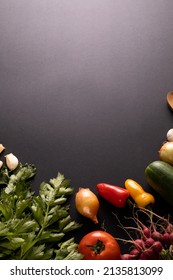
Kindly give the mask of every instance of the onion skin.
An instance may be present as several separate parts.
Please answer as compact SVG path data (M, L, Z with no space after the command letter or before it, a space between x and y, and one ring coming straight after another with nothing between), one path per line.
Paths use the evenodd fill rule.
M100 206L97 196L88 188L79 188L79 190L76 194L75 201L76 208L79 213L85 217L89 218L96 224L98 224L97 214Z
M173 142L165 142L162 146L159 152L160 160L161 160L170 164L173 165Z

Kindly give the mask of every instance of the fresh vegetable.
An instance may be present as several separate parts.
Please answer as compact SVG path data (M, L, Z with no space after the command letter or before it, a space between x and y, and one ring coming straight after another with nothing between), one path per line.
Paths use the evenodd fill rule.
M79 213L84 216L91 219L96 225L98 223L97 214L100 206L99 201L96 195L88 188L79 188L79 190L76 194L75 201L76 208Z
M133 199L139 208L140 207L144 207L144 208L149 205L154 203L155 201L154 196L149 193L145 192L141 185L140 185L135 181L131 179L127 179L125 182L125 188L129 191L130 195Z
M173 142L165 142L162 146L159 152L159 154L160 160L161 160L170 164L173 165Z
M110 234L104 231L97 230L89 233L84 236L79 243L78 250L79 253L83 254L83 259L86 260L120 260L121 258L120 248L119 245L114 237Z
M126 202L130 194L129 195L129 191L123 188L118 186L114 186L109 184L104 183L101 183L97 184L97 189L100 196L101 196L115 206L119 208L123 208L126 204Z
M2 153L5 148L2 143L1 145L0 143L0 153Z
M173 166L165 162L161 161L154 161L147 166L145 170L145 174L146 180L151 187L163 198L171 205L173 206Z
M72 230L79 228L79 224L72 220L69 214L69 206L66 205L67 197L72 194L73 189L69 185L70 181L65 179L63 175L58 173L57 177L52 179L47 183L44 182L40 184L38 196L34 194L31 189L31 182L36 173L36 169L34 165L27 164L23 165L20 163L14 171L9 170L5 164L3 166L0 171L0 184L1 188L0 197L0 259L16 260L37 260L60 259L81 259L82 255L77 251L77 245L74 241L74 238L66 239L66 233Z
M170 142L173 142L173 128L171 129L169 129L166 136L167 136L167 140Z
M17 168L17 167L19 163L18 158L14 155L11 153L9 154L8 154L5 156L6 160L6 164L8 168L12 171Z
M115 214L120 226L127 234L130 239L122 239L117 237L116 239L123 242L132 244L129 253L122 254L122 259L131 260L149 260L166 259L173 260L173 249L172 245L171 240L173 236L173 226L170 221L170 217L166 218L158 215L152 211L148 209L144 208L138 208L136 210L134 206L133 216L131 217L132 226L123 226L123 225ZM138 237L136 238L132 237L128 232L133 230L133 234ZM144 225L143 219L145 221ZM142 219L140 218L142 215Z

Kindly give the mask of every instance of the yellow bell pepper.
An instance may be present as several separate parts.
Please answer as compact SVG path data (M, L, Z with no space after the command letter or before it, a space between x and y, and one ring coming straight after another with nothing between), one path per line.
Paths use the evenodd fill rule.
M149 205L154 203L155 201L154 196L149 193L145 192L141 185L140 185L135 181L131 179L127 179L125 182L125 188L129 191L130 195L133 199L137 205L138 207L142 207L144 208Z

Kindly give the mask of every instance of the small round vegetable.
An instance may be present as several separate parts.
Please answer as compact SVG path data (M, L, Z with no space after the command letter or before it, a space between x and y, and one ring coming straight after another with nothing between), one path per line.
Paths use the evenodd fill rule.
M144 251L144 253L148 256L149 260L150 258L154 258L155 257L155 253L152 248L149 248Z
M159 153L160 159L161 160L170 164L173 165L173 142L165 142L160 149Z
M160 253L162 251L163 247L160 241L158 241L154 242L154 244L152 246L152 247L156 253Z
M156 241L163 241L163 237L161 233L155 230L155 232L154 230L151 234L151 237Z
M134 260L135 259L135 255L127 254L122 254L121 256L121 260Z
M138 239L134 240L134 245L137 250L142 251L144 250L145 246L145 244L143 240L141 239Z
M141 253L140 258L138 259L143 260L153 260L157 259L157 255L155 251L151 248L149 248L147 249Z
M139 258L139 260L148 260L149 258L148 254L144 252L142 252Z
M137 257L140 253L141 252L137 249L135 248L130 251L130 255L134 255L132 256Z
M166 231L163 235L163 242L162 242L165 247L166 245L169 249L170 243L170 234L167 232Z
M143 234L145 238L149 238L151 235L151 231L148 227L144 227L143 230Z
M136 255L140 253L138 249L135 248L131 250L130 253L132 255Z
M89 233L84 236L79 243L78 248L78 252L84 255L83 259L86 260L120 260L121 258L121 254L119 245L116 240L112 235L108 233L103 231L98 230Z
M168 130L167 135L167 139L169 142L173 142L173 128L172 128Z
M145 247L148 248L149 248L154 244L155 240L152 238L150 237L146 239L145 242Z
M99 202L97 196L88 188L80 188L78 192L76 193L75 202L77 211L82 215L88 218L90 218L96 225L98 222L97 215L99 208Z

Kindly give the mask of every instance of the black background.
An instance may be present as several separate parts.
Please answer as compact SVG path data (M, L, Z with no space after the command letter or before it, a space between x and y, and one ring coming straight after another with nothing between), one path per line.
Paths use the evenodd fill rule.
M15 154L22 163L34 163L37 168L37 174L32 187L37 191L40 183L48 180L56 175L58 171L64 174L66 178L70 178L75 191L70 200L72 217L78 221L84 223L84 227L76 235L77 242L85 233L100 227L103 222L106 229L115 236L122 234L112 213L117 213L121 216L127 215L127 209L119 210L100 199L101 205L98 215L100 224L96 226L76 212L74 201L75 193L79 187L88 187L97 194L95 187L97 183L102 182L123 186L126 179L131 178L137 181L147 190L151 191L145 180L144 171L147 165L151 162L158 159L158 151L165 140L167 131L172 127L173 115L166 102L166 94L173 89L173 31L172 27L173 9L173 2L166 0L132 0L91 0L29 0L0 0L0 142L6 146L6 153L11 152ZM171 209L156 195L156 207L159 213L167 213Z

